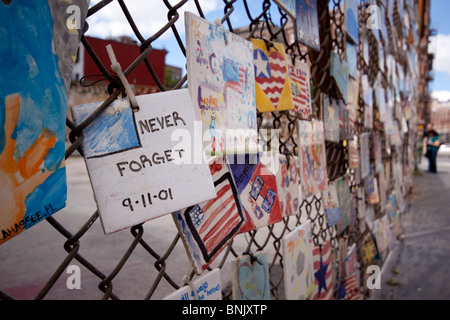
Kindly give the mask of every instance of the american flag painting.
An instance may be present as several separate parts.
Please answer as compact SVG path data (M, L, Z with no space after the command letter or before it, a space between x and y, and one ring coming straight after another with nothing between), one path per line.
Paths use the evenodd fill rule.
M357 271L357 264L358 263L357 258L357 251L356 244L354 244L349 248L346 263L346 270L347 274L351 274Z
M317 193L324 191L327 185L327 169L324 134L324 126L322 121L314 120L310 121L302 120L297 121L298 135L298 152L301 187L304 198L310 197Z
M294 110L299 113L300 118L306 120L310 120L312 112L311 99L310 83L309 68L307 64L302 62L296 58L292 64L292 59L287 59L290 82L293 101Z
M323 245L314 247L313 252L313 260L314 280L315 284L313 294L313 300L329 300L333 299L333 264L331 243L328 239Z
M345 295L343 299L344 300L361 300L361 296L357 277L357 273L353 273L345 278L344 281Z
M243 206L250 218L253 229L256 229L282 221L282 212L281 212L279 195L276 177L260 162L256 167L248 183L240 195ZM248 230L250 223L245 229Z
M175 213L175 220L180 231L184 242L197 273L202 273L222 250L234 237L245 222L244 212L242 208L237 190L227 164L214 162L210 167L216 189L217 197L208 201L190 207L181 212Z
M249 71L244 67L240 65L236 67L238 75L235 79L226 79L228 80L225 84L225 89L230 89L234 91L242 94L244 92L245 88L248 83L249 79Z
M257 135L256 120L256 113L255 82L253 58L253 46L251 42L233 33L186 10L185 15L186 39L186 64L188 76L188 86L195 109L197 119L202 122L203 145L207 155L243 153L247 152L257 153L256 140ZM233 133L226 133L227 129L235 129Z
M293 105L292 96L288 73L287 63L285 54L284 45L280 43L270 42L258 39L250 39L254 47L253 53L255 77L256 82L255 86L256 90L256 103L257 107L260 112L265 112L281 110L289 110L293 109Z
M302 201L300 188L299 181L298 162L298 158L294 156L289 156L289 158L283 154L278 155L280 165L279 169L276 173L276 177L278 185L278 190L280 206L281 211L283 216L288 216L297 214Z

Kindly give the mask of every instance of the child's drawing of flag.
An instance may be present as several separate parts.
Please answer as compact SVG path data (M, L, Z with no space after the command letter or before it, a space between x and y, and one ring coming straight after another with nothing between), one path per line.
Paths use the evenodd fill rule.
M314 279L315 284L313 294L313 300L331 300L333 297L333 285L332 276L333 272L332 253L331 243L328 239L324 244L320 246L316 246L313 250L313 257Z
M344 283L345 292L345 296L343 300L361 300L361 297L358 283L357 274L356 272L345 278Z
M299 113L301 119L309 120L311 118L312 110L311 101L310 82L309 69L308 65L302 62L297 59L292 64L292 59L287 59L291 89L293 101L294 110Z
M233 238L238 232L246 220L237 189L232 176L226 163L218 163L214 162L210 164L210 169L213 179L217 196L213 199L201 203L188 208L183 211L176 212L174 217L197 274L201 274L212 262L215 258Z
M257 39L251 39L254 46L254 64L256 84L256 101L257 107L260 112L265 112L281 110L288 110L293 109L293 103L291 90L288 73L287 64L284 47L282 43L272 43Z

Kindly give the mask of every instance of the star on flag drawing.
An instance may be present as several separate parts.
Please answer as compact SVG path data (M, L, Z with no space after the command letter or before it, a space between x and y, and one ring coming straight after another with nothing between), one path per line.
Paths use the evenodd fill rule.
M253 55L255 76L256 100L257 107L260 112L264 112L284 110L289 110L293 109L293 102L291 89L288 72L288 68L283 44L259 39L250 39L254 47Z
M313 300L329 300L333 299L333 286L332 275L333 271L331 242L328 239L324 244L320 246L316 246L313 250L313 258L314 280L315 284L313 294Z

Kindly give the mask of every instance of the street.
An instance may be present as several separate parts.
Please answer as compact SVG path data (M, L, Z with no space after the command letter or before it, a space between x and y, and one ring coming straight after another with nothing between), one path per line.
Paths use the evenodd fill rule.
M383 269L381 284L381 290L374 290L372 299L411 300L423 300L450 299L450 293L448 267L450 260L450 211L449 207L450 181L450 158L446 155L438 155L438 174L431 174L427 172L428 161L425 157L419 167L422 174L414 176L414 185L407 210L401 217L402 225L404 233L402 239L393 251Z

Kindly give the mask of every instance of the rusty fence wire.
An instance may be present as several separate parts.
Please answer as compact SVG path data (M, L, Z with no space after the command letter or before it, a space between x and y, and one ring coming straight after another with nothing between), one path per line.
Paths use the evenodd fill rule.
M98 288L102 299L125 299L129 297L119 295L114 286L124 267L137 250L144 250L152 266L148 274L138 275L132 281L149 283L143 299L160 299L158 292L163 286L167 292L174 291L196 277L188 262L178 268L185 270L180 273L172 271L172 257L180 252L175 249L181 246L180 234L176 233L172 238L156 239L146 228L152 221L132 227L129 231L131 235L120 256L113 265L106 268L95 264L94 259L86 257L83 252L84 247L98 246L98 252L110 252L117 249L108 246L107 235L105 242L100 244L84 241L93 227L101 222L97 210L77 229L71 230L58 221L58 217L50 217L45 220L66 239L61 245L67 253L34 299L44 299L60 279L66 277L66 270L72 263L78 263L98 279ZM245 0L223 0L222 24L233 33L236 27L249 26L245 33L247 38L263 35L267 40L283 42L288 56L297 58L308 64L312 82L313 118L321 119L322 113L320 99L322 93L338 98L336 83L330 75L330 55L332 50L345 59L347 39L345 35L344 0L318 0L319 23L321 47L320 51L314 51L302 45L292 37L293 21L275 2L268 0L255 1ZM240 235L241 245L233 241L211 266L228 272L230 260L247 251L269 250L270 254L270 286L272 299L284 300L282 238L294 228L308 219L312 222L313 241L316 247L331 239L332 248L338 250L341 239L345 239L348 246L356 244L359 254L363 238L370 230L360 231L358 218L353 226L338 234L335 226L328 226L321 193L303 200L298 212L276 224ZM360 0L359 14L360 44L357 48L358 68L359 73L367 75L372 87L379 77L385 89L392 86L386 72L387 68L380 68L379 52L392 53L398 62L404 63L402 52L397 44L402 41L402 25L398 26L398 8L395 0L394 26L388 16L381 17L387 25L389 39L385 39L380 31L367 29L368 6L376 2ZM144 32L134 20L125 0L117 0L121 10L139 43L140 54L131 65L124 66L124 74L128 75L140 65L144 64L148 71L148 76L153 78L161 91L176 90L187 85L187 74L172 88L165 87L163 79L159 79L148 57L153 48L154 42L168 32L175 38L181 51L186 56L186 51L181 34L175 23L180 19L181 11L187 2L194 2L198 16L205 17L199 0L168 1L162 0L166 7L167 23L158 31L146 39ZM120 81L110 70L108 61L101 61L86 37L82 34L81 42L103 76L109 80L108 90L109 96L95 112L77 126L67 119L70 143L66 151L66 158L75 157L77 152L82 153L83 129L90 125L115 99L124 94ZM290 111L258 113L258 125L281 130L279 145L281 154L298 155L296 125L299 116ZM348 147L346 143L326 142L328 176L331 181L348 175L353 197L357 198L357 189L365 186L355 176L355 171L349 168ZM384 131L380 124L378 104L374 106L374 129L364 128L364 107L363 94L360 89L359 108L355 123L356 137L365 132ZM89 8L88 17L96 15L111 4L114 0L102 0ZM248 21L240 21L241 25L233 27L231 18L238 7L245 10ZM383 149L383 162L388 163L394 155L403 158L402 163L407 164L407 160L393 151L389 153ZM223 299L232 299L232 289L230 284L223 283ZM367 36L370 55L369 61L364 60L364 40ZM0 287L0 299L16 299L4 289ZM370 298L370 291L362 285L361 290L365 299ZM375 217L380 218L383 214L379 207L375 207ZM387 191L392 191L394 182L391 178ZM386 255L375 263L383 265ZM366 274L361 271L361 284L365 280ZM90 28L86 21L83 33ZM406 145L409 138L407 134L403 138ZM338 279L337 271L334 276Z

